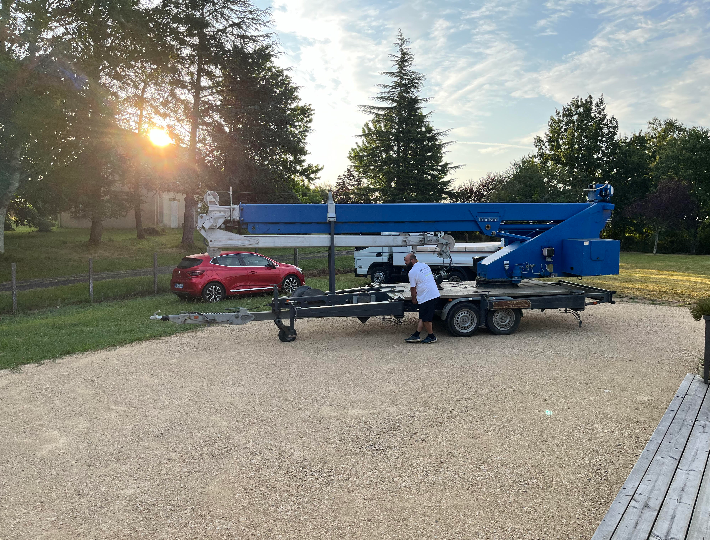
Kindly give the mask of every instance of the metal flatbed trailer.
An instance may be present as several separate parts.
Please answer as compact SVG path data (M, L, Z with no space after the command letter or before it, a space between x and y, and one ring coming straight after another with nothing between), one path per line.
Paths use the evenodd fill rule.
M494 334L505 335L516 332L525 310L563 309L569 312L581 323L579 312L589 305L612 303L615 292L562 280L554 282L524 280L519 284L494 285L488 284L479 286L474 282L442 282L436 313L453 336L466 337L474 335L479 328L486 328ZM370 317L389 316L402 319L407 312L417 312L418 306L412 303L408 284L347 289L328 293L305 286L297 289L292 297L279 297L275 288L271 311L251 312L244 308L222 313L187 312L176 315L153 315L151 319L184 324L225 324L240 325L255 321L272 320L279 329L278 336L282 342L293 342L297 336L295 320L309 318L354 317L365 323Z

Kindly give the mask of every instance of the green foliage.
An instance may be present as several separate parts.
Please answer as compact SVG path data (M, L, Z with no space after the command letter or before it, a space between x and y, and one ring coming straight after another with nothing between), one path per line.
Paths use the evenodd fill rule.
M347 155L355 172L366 180L372 191L373 198L380 202L439 202L445 195L452 180L446 179L450 172L457 168L444 160L446 143L441 141L447 132L435 131L422 107L426 100L418 96L425 76L412 69L413 55L407 45L410 41L405 39L400 30L396 44L397 53L390 55L396 70L382 73L391 79L391 83L380 85L381 91L374 99L384 105L362 105L361 109L373 117L363 127L359 142Z
M535 138L534 144L537 150L537 159L544 166L560 168L556 179L557 187L564 195L564 200L571 202L584 200L583 190L591 184L609 182L613 179L617 150L618 121L612 116L607 115L603 95L596 102L590 94L586 99L577 97L550 118L547 131L544 136Z
M232 48L227 58L221 90L222 101L221 110L227 129L215 137L223 164L225 183L231 186L242 202L323 202L322 192L312 187L322 167L307 163L307 138L312 128L313 108L300 102L297 88L285 70L274 64L275 51L271 45L262 45L253 50L247 49L243 43Z
M356 173L352 167L348 167L345 172L337 177L335 188L333 190L333 198L335 203L342 204L365 204L375 202L378 196L367 183L365 179Z
M690 307L691 314L695 320L700 320L704 316L710 316L710 297L706 297L699 300Z

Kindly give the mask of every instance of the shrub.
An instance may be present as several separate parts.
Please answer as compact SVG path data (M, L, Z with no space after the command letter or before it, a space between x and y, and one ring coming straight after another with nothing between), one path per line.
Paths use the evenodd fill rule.
M705 315L710 317L710 297L706 297L699 300L694 304L690 308L691 314L695 320L699 320Z

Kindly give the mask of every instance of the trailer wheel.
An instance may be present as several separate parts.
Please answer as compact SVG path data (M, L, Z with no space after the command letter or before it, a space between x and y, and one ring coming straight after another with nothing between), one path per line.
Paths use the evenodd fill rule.
M279 340L286 343L295 341L296 337L297 337L294 329L293 334L284 330L279 330L278 335Z
M379 265L373 267L371 271L371 280L373 284L383 284L387 283L390 277L390 273L386 266Z
M489 310L486 319L486 326L493 334L500 335L508 335L514 333L517 329L521 321L522 315L522 311L519 309L501 309L499 310Z
M453 335L459 337L468 337L474 335L478 327L479 319L479 310L477 305L469 302L462 302L455 305L448 314L446 321L449 332Z

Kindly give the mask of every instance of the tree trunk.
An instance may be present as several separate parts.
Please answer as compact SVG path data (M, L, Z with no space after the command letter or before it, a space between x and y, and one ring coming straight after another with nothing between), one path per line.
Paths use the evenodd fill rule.
M135 219L137 238L141 240L146 238L145 233L143 229L142 221L142 217L141 202L139 197L135 204L134 209Z
M195 226L194 223L194 218L197 204L193 195L188 193L185 197L185 207L183 229L182 241L181 243L182 247L187 248L194 246L194 237L193 235Z
M659 231L660 230L656 229L654 237L654 241L653 254L655 255L657 252L658 241L659 235Z
M21 147L17 146L13 150L7 173L7 184L0 187L0 254L5 253L4 244L4 223L8 207L18 188L20 183L20 171Z
M200 32L198 37L197 54L197 62L195 80L192 90L193 99L188 154L188 162L195 176L194 186L198 185L197 141L198 131L201 118L201 98L202 82L204 67L204 56L206 49L206 37L204 32ZM194 245L193 236L195 214L197 205L194 194L195 186L191 189L188 189L185 195L185 206L182 241L181 244L185 249ZM205 15L204 5L203 4L202 12L203 19Z
M91 228L90 232L89 245L96 246L100 244L102 236L103 228L103 223L101 217L92 217L91 222Z
M141 240L146 238L142 223L141 196L141 192L140 173L135 165L132 168L134 184L134 209L136 230L137 238ZM147 87L147 83L144 80L141 91L139 106L139 116L137 128L137 133L139 137L141 137L143 126L145 103L145 95Z

